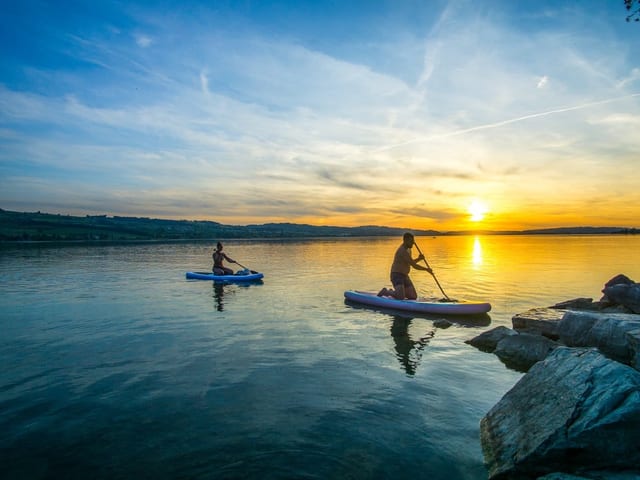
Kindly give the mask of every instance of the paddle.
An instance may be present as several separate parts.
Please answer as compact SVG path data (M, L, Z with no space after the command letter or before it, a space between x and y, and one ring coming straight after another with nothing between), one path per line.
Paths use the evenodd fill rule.
M238 265L243 268L243 269L248 270L253 274L258 273L257 271L254 271L247 268L247 267L236 261L233 262Z
M434 279L437 285L447 301L456 301L451 299L450 298L446 293L445 293L433 271L428 263L426 258L415 241L414 239L414 244L416 247L419 253L422 257L427 267L431 270L430 272Z

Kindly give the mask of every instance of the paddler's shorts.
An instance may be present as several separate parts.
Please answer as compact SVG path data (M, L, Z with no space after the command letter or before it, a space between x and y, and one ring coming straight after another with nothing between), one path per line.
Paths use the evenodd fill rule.
M394 288L400 285L404 286L406 290L406 288L414 288L414 286L409 276L409 275L397 272L391 272L390 277L391 282Z

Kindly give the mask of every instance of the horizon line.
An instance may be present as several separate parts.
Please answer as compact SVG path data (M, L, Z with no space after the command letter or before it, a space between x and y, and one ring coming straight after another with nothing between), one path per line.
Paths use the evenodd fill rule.
M378 228L394 230L404 230L410 232L428 232L428 235L445 235L458 234L481 235L520 233L549 231L558 230L616 230L620 231L629 230L640 230L640 227L626 226L602 226L592 225L549 227L541 227L521 229L507 229L503 230L483 229L439 230L432 228L413 228L371 224L350 226L330 225L317 225L306 223L284 222L267 222L259 224L255 223L245 224L226 224L212 220L205 220L199 219L195 220L174 218L156 218L143 216L123 215L95 214L75 215L70 214L42 212L40 210L32 212L6 210L0 207L0 212L20 214L46 215L82 218L122 218L143 219L155 221L193 222L214 223L223 226L230 226L240 228L247 228L253 226L283 225L304 226L321 229L325 228L346 229L371 228Z

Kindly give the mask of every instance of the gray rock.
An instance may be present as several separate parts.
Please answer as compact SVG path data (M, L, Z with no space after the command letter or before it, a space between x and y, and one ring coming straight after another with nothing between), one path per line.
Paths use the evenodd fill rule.
M545 360L536 364L489 412L481 421L481 441L490 479L532 479L555 472L579 475L593 471L610 471L637 470L640 460L640 372L605 357L594 349L574 349L559 346Z
M548 308L559 309L585 310L597 309L597 305L594 303L592 298L578 298L569 300L558 303Z
M612 302L624 306L636 314L640 313L640 284L635 283L633 284L617 284L605 287L603 290L604 295Z
M618 304L614 303L607 303L599 302L596 304L600 307L597 310L604 313L624 313L629 314L633 313L629 308L623 305ZM595 301L593 305L596 305Z
M619 471L614 472L610 471L589 472L584 474L588 474L590 479L595 480L640 480L640 469L636 468L637 469L619 472Z
M621 284L625 284L630 285L636 283L624 274L619 274L614 277L605 283L605 287L608 287L614 285Z
M466 340L465 343L469 344L485 352L494 352L499 341L508 336L516 336L518 333L504 326L500 326L482 333L470 340Z
M452 326L454 324L453 323L445 319L438 319L434 321L434 326L441 329L446 329Z
M590 480L589 477L586 477L568 474L555 472L538 478L537 480Z
M557 342L540 335L523 333L516 335L506 336L499 341L494 352L507 367L523 372L527 372L534 364L546 358L548 354L558 346Z
M543 335L554 340L558 339L557 327L559 323L566 311L561 309L551 308L534 308L522 313L515 315L512 319L513 328L519 332L533 333Z
M631 350L631 358L629 364L634 368L640 372L640 329L630 330L631 331L626 332L627 339Z
M557 472L540 477L536 480L640 480L640 471L636 470L634 471L616 472L608 471L588 472L584 472L581 476Z
M633 339L628 337L626 333L640 328L640 319L637 315L629 314L616 314L589 312L577 312L567 311L559 323L557 331L561 342L568 346L577 347L596 347L603 353L611 358L624 363L631 364L634 356L634 350L631 343Z

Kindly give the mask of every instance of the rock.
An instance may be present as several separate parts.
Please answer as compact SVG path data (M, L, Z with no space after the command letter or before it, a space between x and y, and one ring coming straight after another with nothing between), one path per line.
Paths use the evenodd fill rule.
M621 284L625 284L630 285L636 283L624 274L619 274L614 277L605 283L605 288L614 285Z
M603 289L603 293L611 302L622 305L637 314L640 313L640 284L635 283L633 284L618 284L607 286Z
M626 336L631 350L631 359L629 363L632 367L639 371L640 371L640 328L635 330L631 330L626 332Z
M434 326L438 328L445 329L446 329L452 326L453 325L452 322L449 321L445 319L439 319L434 321Z
M515 315L512 319L513 328L519 332L532 333L543 335L553 340L558 339L557 326L566 311L553 308L534 308L522 313Z
M585 476L580 476L557 472L540 477L536 480L636 480L640 479L640 471L615 472L609 471L587 472L583 474Z
M466 340L465 343L472 345L482 351L492 353L496 348L498 342L507 336L513 336L518 335L518 333L504 326L500 326L491 330L484 332L470 340Z
M605 283L603 293L606 289L616 285L633 285L636 283L624 274L619 274L614 277ZM616 307L619 309L624 309L628 313L632 313L631 310L617 303L614 299L610 299L605 293L599 302L601 309L605 309L609 311Z
M585 310L597 309L597 304L594 303L592 298L578 298L569 300L558 303L548 308L556 309L560 309Z
M536 480L589 480L589 477L578 476L569 474L555 472L550 474L540 477Z
M640 328L640 319L637 315L629 314L608 314L592 312L577 312L567 311L558 325L558 333L561 342L568 346L575 347L596 347L604 354L613 359L630 365L634 358L633 338L628 337L626 333Z
M524 333L516 335L511 335L503 337L498 343L494 352L507 367L523 372L527 372L534 364L546 358L548 354L558 346L557 342L540 335Z
M640 460L640 372L605 357L594 349L574 349L559 346L544 360L536 364L489 412L481 421L481 441L490 479L532 479L556 472L579 475L587 472L637 470Z
M549 308L554 309L585 311L598 311L610 313L632 313L632 311L623 305L622 305L610 300L605 294L600 301L594 301L590 298L579 298L563 301L549 307Z
M599 311L606 313L624 313L628 314L633 313L631 310L623 305L612 303L597 302L597 305L599 305ZM596 305L596 303L593 304Z

